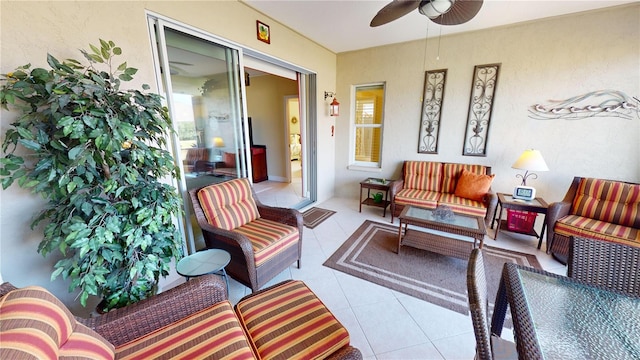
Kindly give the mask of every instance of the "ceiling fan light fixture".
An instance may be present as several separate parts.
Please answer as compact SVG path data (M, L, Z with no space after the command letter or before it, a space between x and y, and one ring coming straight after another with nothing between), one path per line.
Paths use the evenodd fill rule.
M419 6L419 12L426 16L430 19L434 19L448 12L453 6L455 0L427 0L421 2Z

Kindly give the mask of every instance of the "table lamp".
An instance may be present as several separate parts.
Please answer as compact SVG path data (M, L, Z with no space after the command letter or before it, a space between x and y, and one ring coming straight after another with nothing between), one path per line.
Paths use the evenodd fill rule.
M217 152L216 159L217 161L221 161L222 159L222 150L219 149L222 148L225 146L224 140L220 137L214 137L213 142L213 146L218 149Z
M518 199L531 200L535 198L535 190L533 187L527 186L526 182L529 177L536 179L538 175L531 171L548 171L549 169L540 152L540 151L532 149L526 149L511 167L515 169L525 170L525 174L517 174L516 178L522 178L522 182L520 186L516 186L513 197Z

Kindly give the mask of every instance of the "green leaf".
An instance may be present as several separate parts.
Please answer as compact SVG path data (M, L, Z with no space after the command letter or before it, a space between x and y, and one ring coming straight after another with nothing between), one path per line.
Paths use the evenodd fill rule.
M134 75L137 73L138 69L134 68L126 68L124 71L125 74L133 76Z
M131 76L125 73L126 74L121 74L117 77L121 80L124 81L129 81L133 79Z
M113 53L116 55L121 55L122 51L120 47L114 47L113 49Z
M71 149L68 154L68 158L71 160L75 160L78 156L84 149L84 145L80 145Z
M120 64L117 69L117 70L122 71L124 71L127 67L127 63L125 62L121 64Z
M22 139L18 140L18 142L25 147L29 149L37 151L38 150L40 150L41 146L40 144L35 141L29 140Z

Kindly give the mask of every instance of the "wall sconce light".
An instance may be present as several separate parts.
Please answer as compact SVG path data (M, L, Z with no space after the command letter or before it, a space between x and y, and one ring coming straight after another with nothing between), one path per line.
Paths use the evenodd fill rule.
M330 116L339 116L339 107L340 103L336 100L335 95L337 95L333 92L329 92L325 91L324 93L324 97L325 101L328 97L333 97L333 101L329 104L330 106Z

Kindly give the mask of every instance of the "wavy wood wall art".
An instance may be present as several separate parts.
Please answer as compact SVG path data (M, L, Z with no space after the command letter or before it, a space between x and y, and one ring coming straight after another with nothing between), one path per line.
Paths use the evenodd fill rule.
M565 119L570 120L576 120L594 117L618 117L629 120L640 119L640 100L636 97L631 97L620 91L610 90L600 90L573 97L565 100L552 100L546 105L537 104L533 105L529 108L529 117L534 119L543 120Z

